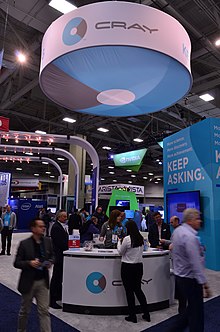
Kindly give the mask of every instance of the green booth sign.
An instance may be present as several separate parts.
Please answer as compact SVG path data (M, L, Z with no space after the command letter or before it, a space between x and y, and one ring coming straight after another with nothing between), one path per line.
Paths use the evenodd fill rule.
M114 155L113 160L114 160L115 166L127 169L128 168L134 171L138 171L140 168L142 164L142 162L147 150L145 147L144 149L136 150L123 153Z

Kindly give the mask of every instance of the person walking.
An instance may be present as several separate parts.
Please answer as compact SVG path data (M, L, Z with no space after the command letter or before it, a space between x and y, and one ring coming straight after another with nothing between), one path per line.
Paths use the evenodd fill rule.
M187 303L187 307L177 317L169 331L170 332L177 331L182 332L188 325L190 332L204 332L204 318L203 295L203 289L208 298L210 295L209 287L204 272L204 261L201 253L199 240L197 236L197 231L199 230L201 222L200 213L197 209L189 208L183 212L183 221L181 227L176 228L172 236L172 249L173 267L176 280L176 286L178 291L178 295L183 297Z
M52 266L54 259L52 244L50 238L44 237L45 225L42 220L35 219L31 223L32 236L20 242L14 263L15 268L21 269L21 272L18 285L18 290L21 294L21 305L18 318L18 332L25 332L29 313L30 312L33 298L35 297L37 306L41 332L51 332L51 327L50 316L48 311L49 307L49 276L48 269Z
M117 248L120 255L122 255L121 274L123 285L125 289L128 306L129 315L124 319L130 322L137 323L137 319L135 309L135 295L140 303L143 313L142 318L150 323L150 316L149 312L146 298L144 293L141 288L141 282L143 274L143 248L144 240L138 229L137 225L133 220L126 222L127 234L123 240L119 238L118 241Z
M67 214L65 210L59 210L56 215L56 220L52 227L51 232L51 237L55 254L55 261L53 270L53 274L51 279L50 290L50 307L57 309L63 308L56 302L62 300L62 292L63 270L63 251L68 250L68 237L69 239L67 220Z
M7 243L7 255L11 256L11 247L12 235L13 231L16 226L16 215L15 213L11 211L11 209L10 205L6 205L6 210L2 215L1 224L2 222L1 229L2 227L1 233L2 249L0 255L5 255L6 245L6 241Z

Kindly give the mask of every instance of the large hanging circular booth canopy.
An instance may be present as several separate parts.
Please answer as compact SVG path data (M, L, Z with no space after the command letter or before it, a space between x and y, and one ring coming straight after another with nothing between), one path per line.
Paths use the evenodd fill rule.
M56 103L69 109L75 111L103 116L131 116L158 111L173 104L182 98L191 89L192 79L190 69L190 62L191 44L187 33L180 23L172 17L160 11L148 6L132 3L117 1L109 1L84 6L62 16L50 25L44 36L42 44L42 55L40 73L40 85L45 94Z

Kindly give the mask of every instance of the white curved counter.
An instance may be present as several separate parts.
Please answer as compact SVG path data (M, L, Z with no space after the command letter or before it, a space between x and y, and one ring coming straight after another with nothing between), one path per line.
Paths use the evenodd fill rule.
M88 314L103 314L107 315L116 314L125 314L127 311L127 303L124 288L122 284L120 273L121 263L121 258L116 249L94 249L89 252L82 249L70 250L64 252L63 290L63 311ZM142 281L142 288L146 296L151 311L169 307L170 287L170 273L169 250L161 251L154 249L150 249L143 254L143 261L144 271ZM137 312L141 310L137 305Z

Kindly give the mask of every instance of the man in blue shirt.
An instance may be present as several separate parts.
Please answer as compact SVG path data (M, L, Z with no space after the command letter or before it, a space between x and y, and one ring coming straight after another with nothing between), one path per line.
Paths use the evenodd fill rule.
M11 249L11 243L13 230L16 226L16 215L15 213L11 211L11 209L10 205L6 205L6 213L5 211L2 215L2 222L1 220L2 227L1 236L2 246L2 250L0 254L1 255L5 255L6 245L6 240L7 242L7 255L11 255L10 251Z
M197 231L199 230L201 222L199 210L189 208L184 211L183 216L183 222L182 226L176 228L172 236L172 243L173 247L172 251L173 265L178 293L185 297L188 304L187 308L177 316L177 319L174 323L172 329L169 329L169 332L179 331L178 332L184 331L185 327L189 325L190 332L203 332L204 328L203 287L208 297L210 295L209 290L204 272L203 257L201 257L200 243L197 237Z

